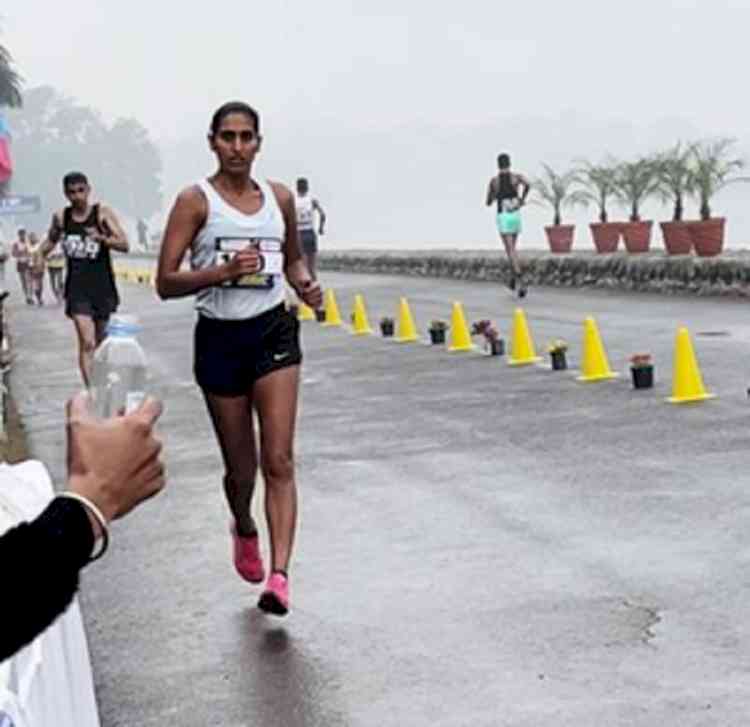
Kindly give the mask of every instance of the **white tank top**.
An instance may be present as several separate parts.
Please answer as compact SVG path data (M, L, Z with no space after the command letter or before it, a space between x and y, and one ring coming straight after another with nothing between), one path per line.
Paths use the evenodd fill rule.
M301 197L295 195L296 208L297 224L299 230L314 230L314 212L313 199L309 194Z
M285 295L283 281L283 243L285 235L285 222L272 187L265 181L256 181L263 196L262 208L253 215L245 214L229 205L206 179L197 183L206 197L208 205L206 222L194 240L191 248L190 265L193 270L201 270L229 261L235 252L250 245L257 247L262 255L264 266L260 274L244 277L238 281L203 289L197 293L195 306L201 315L211 318L229 320L241 320L255 317L283 303Z

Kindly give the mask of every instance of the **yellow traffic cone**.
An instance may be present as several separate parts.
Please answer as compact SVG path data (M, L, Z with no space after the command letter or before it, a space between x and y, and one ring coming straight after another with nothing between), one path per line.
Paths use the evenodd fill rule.
M353 316L353 327L352 334L360 336L365 335L372 335L373 331L370 326L366 310L364 299L361 294L357 294L355 297Z
M708 393L705 388L687 327L681 327L677 333L674 358L673 379L673 390L672 397L668 398L669 402L675 404L694 402L715 398L714 394Z
M514 315L511 355L508 361L509 366L520 366L532 364L542 360L536 354L533 340L531 336L523 309L517 308Z
M316 320L315 314L311 308L302 302L300 302L298 312L298 321L312 321Z
M592 317L587 317L584 322L583 356L582 373L578 380L584 382L593 382L615 378L619 375L611 370L608 360L596 323Z
M472 351L474 348L462 305L460 302L454 302L452 312L449 343L448 351L453 352Z
M407 299L403 296L400 301L399 317L395 340L400 343L419 341L419 336L413 319Z
M339 327L343 325L333 289L326 289L325 298L325 320L321 325L325 327Z

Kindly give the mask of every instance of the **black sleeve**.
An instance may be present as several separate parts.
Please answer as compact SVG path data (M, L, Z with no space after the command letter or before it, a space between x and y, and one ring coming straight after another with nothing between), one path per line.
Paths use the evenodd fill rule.
M94 536L85 506L71 499L56 498L35 521L19 525L0 537L0 661L8 658L39 635L68 607L77 591L79 572L89 559L94 543Z

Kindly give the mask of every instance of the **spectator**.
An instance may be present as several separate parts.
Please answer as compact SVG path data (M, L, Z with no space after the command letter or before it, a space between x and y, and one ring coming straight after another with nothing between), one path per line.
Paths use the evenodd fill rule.
M3 627L0 631L0 661L7 659L38 636L67 609L77 590L80 570L88 563L101 557L107 549L109 541L108 523L122 517L143 501L158 493L165 484L163 463L160 458L161 444L153 435L153 426L163 410L159 402L149 398L137 411L129 415L102 421L89 414L86 394L79 394L67 406L67 423L68 478L66 491L57 496L34 522L21 524L0 536L0 561L3 565L3 591L14 596L4 598L2 607Z

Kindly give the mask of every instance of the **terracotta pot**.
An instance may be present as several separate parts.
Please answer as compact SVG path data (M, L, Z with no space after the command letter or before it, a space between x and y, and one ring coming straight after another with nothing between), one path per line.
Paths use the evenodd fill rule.
M692 253L692 238L689 228L689 223L682 221L661 222L660 224L663 236L664 246L669 255L686 255Z
M694 221L689 222L688 225L692 241L696 254L703 257L715 256L720 254L723 251L725 223L725 218L713 218L708 220Z
M639 221L637 222L628 222L622 224L622 233L626 250L632 254L649 252L653 222L651 221Z
M573 244L575 225L558 225L554 226L546 226L545 230L551 252L559 254L570 252Z
M591 223L590 227L594 244L598 253L614 253L617 249L621 231L620 223Z

